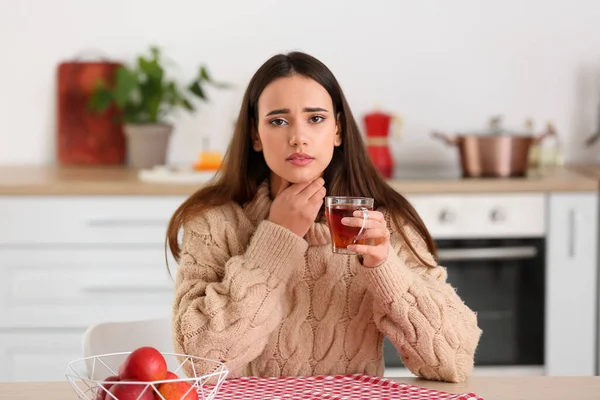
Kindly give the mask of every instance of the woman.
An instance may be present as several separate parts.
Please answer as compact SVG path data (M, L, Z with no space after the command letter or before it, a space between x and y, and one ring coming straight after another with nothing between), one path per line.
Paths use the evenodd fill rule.
M245 93L234 134L217 181L197 191L179 207L170 221L167 237L169 247L179 265L176 281L173 321L174 344L179 353L224 361L230 370L230 376L326 375L360 373L382 376L384 367L382 352L383 334L394 344L407 368L419 377L455 382L465 381L471 372L480 333L475 315L461 300L446 280L446 270L436 264L434 244L424 224L407 200L385 182L368 159L359 130L338 82L326 66L307 54L295 52L270 58L256 71ZM323 201L325 194L374 197L376 211L370 212L365 236L374 239L372 245L355 245L358 256L332 254L329 232L323 216ZM363 218L349 218L344 224L359 227ZM195 368L205 371L209 366L198 363ZM183 227L181 248L177 236Z

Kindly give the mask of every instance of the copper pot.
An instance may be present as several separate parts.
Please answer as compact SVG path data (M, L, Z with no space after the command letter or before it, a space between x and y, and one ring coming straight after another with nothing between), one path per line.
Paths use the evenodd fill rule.
M511 177L521 177L526 175L529 164L529 154L531 146L538 143L545 138L556 134L554 127L548 123L546 131L538 135L508 133L497 130L481 134L460 134L453 136L439 132L433 132L432 135L450 145L454 145L458 147L462 172L464 177L496 177L500 178Z

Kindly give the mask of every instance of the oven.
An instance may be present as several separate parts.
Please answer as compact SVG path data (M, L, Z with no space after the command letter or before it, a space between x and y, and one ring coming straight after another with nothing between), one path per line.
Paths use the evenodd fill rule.
M423 219L433 237L437 247L439 264L447 269L448 281L457 291L462 300L477 313L478 323L483 332L475 356L475 371L492 369L494 374L531 373L541 376L544 367L545 319L545 202L543 195L531 194L499 195L472 195L416 196L409 198ZM386 337L384 343L384 360L387 375L401 375L402 362L396 350Z

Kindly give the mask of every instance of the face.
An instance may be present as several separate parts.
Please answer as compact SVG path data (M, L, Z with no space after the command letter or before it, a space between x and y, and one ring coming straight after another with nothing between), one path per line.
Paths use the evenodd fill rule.
M293 183L312 181L322 175L332 158L335 147L341 145L341 134L333 108L332 100L327 91L317 81L298 75L276 79L265 87L258 101L258 113L257 130L253 134L253 146L255 151L262 151L267 164L275 177Z

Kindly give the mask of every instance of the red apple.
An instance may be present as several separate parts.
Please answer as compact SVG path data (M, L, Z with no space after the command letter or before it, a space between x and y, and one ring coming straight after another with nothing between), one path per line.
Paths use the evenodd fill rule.
M95 398L95 400L105 400L105 398L111 399L110 396L106 396L108 390L109 391L110 390L113 385L114 384L110 384L106 383L108 384L98 384L97 391ZM118 381L120 380L118 376L109 376L102 381L104 382ZM102 385L106 390L103 389L99 386Z
M155 400L153 391L152 387L147 385L141 384L125 384L121 383L112 386L109 392L118 400ZM108 393L106 396L106 400L114 400Z
M178 375L170 371L168 371L166 376L165 380L174 380L179 379Z
M177 382L168 382L164 383L159 386L159 393L163 396L165 400L198 400L198 395L195 388L194 389L190 383L183 381ZM156 396L158 400L161 397Z
M119 376L121 380L152 381L164 380L167 374L167 366L166 361L161 353L153 347L141 347L130 353L121 365L119 369Z

